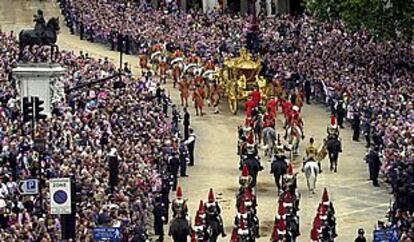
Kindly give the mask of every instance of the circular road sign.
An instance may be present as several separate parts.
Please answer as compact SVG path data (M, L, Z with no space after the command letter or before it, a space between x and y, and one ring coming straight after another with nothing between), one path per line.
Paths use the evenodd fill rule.
M67 201L68 197L67 193L65 193L67 192L62 190L58 190L54 193L53 197L54 201L58 204L63 204Z

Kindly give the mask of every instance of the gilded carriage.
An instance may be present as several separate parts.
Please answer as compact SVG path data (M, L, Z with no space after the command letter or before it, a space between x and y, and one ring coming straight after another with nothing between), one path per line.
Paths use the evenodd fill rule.
M224 65L220 73L221 86L227 96L230 111L234 114L236 114L238 110L238 105L239 101L244 101L248 99L252 91L256 88L258 88L261 94L262 100L268 100L272 94L272 89L270 84L262 76L258 76L261 70L261 65L260 60L254 61L246 49L242 48L240 51L240 56L232 59L227 59L224 61Z

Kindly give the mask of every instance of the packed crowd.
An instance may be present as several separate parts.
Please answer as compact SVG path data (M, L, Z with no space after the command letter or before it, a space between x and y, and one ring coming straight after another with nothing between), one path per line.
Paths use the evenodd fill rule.
M413 85L414 68L413 43L402 39L389 42L378 41L367 32L348 33L342 24L316 23L311 17L305 16L297 17L283 15L260 20L261 40L261 57L265 65L265 76L285 83L285 87L289 89L297 87L306 80L312 83L315 98L334 104L339 101L346 103L347 117L352 120L354 116L361 116L362 128L369 146L373 145L380 148L383 159L383 171L387 179L392 185L396 200L396 207L413 212L413 207L411 202L414 198L413 185L414 165L414 130ZM249 23L246 19L213 12L204 15L200 13L183 14L178 12L167 13L151 9L148 5L130 4L109 0L92 2L80 0L67 0L60 3L67 22L78 33L82 30L89 39L110 44L116 42L117 30L122 29L120 34L129 36L133 46L149 46L158 42L165 44L166 48L180 48L185 54L194 53L201 57L214 56L217 63L222 63L223 57L236 52L237 48L246 41L244 33ZM335 104L331 110L336 111Z
M130 75L122 76L124 87L114 89L113 85L118 79L100 83L92 87L76 90L67 95L65 99L54 103L51 117L38 123L35 132L36 136L45 138L46 144L43 151L36 149L31 134L30 125L21 122L20 100L15 81L10 74L12 69L17 63L18 51L16 37L13 33L0 32L1 61L0 66L0 156L1 160L0 177L0 241L57 241L61 239L61 223L57 216L50 213L47 179L58 177L71 177L75 182L76 204L76 241L92 241L92 229L97 226L122 227L123 241L145 241L153 217L152 212L154 207L160 207L161 201L168 206L168 195L171 188L171 175L175 170L175 180L177 168L171 166L171 160L186 154L182 144L165 115L164 103L169 101L160 88L155 92L150 92L149 87L158 86L151 78L136 79ZM60 80L67 89L96 79L113 75L117 71L112 63L105 59L96 60L83 53L77 55L72 52L61 51L57 60L67 70ZM40 182L40 193L35 196L23 196L19 194L16 181L28 178L37 178ZM37 49L38 57L46 59L49 55L47 49ZM115 161L116 167L109 167Z

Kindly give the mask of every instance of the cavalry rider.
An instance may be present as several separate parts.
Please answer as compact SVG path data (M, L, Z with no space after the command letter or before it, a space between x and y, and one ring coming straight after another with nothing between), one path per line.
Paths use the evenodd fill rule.
M252 112L256 105L256 103L253 99L253 97L251 97L247 102L246 100L244 107L245 105L245 116L248 117L252 117Z
M268 112L272 113L274 117L276 117L278 109L278 105L279 101L277 97L273 97L275 98L271 98L267 101L266 106L266 110L268 110Z
M260 105L261 99L261 94L259 90L259 88L255 87L253 91L251 93L251 98L255 105L255 107L258 107Z
M188 103L189 91L190 84L188 83L187 79L183 77L181 81L177 84L179 84L179 89L181 102L181 106L183 106L188 107Z
M143 71L148 69L148 49L146 44L141 44L138 51L139 53L139 65L142 70L142 74L143 73L145 72Z
M253 236L250 228L251 228L248 223L249 221L247 217L247 211L246 211L241 208L240 208L235 218L235 223L233 228L231 237L230 242L252 241L253 241ZM241 238L240 240L238 239Z
M184 199L182 194L182 190L180 186L178 186L176 190L176 195L175 199L173 199L172 203L172 207L173 217L186 217L188 213L188 208L186 203L186 199Z
M321 165L319 160L317 161L316 159L316 158L318 155L318 151L316 147L314 145L314 140L312 136L309 141L308 147L307 145L305 152L306 153L306 157L304 161L303 166L304 166L306 162L311 160L316 161L318 162L319 172L320 173L322 172L321 167Z
M324 208L325 206L327 217L328 223L331 228L333 236L335 237L337 236L336 231L336 225L335 210L333 204L329 199L329 196L326 188L324 188L321 204Z
M276 222L275 222L270 242L278 242L291 241L287 239L286 223L284 219L280 219Z
M334 241L334 238L337 237L336 230L336 220L334 215L333 204L329 201L329 197L326 188L325 188L322 196L322 200L318 207L316 215L313 222L313 228L311 231L311 241Z
M210 188L208 196L208 201L209 202L205 203L205 207L206 215L212 218L214 218L219 222L220 228L220 232L223 238L224 237L227 235L225 233L223 221L221 215L221 209L218 203L215 199L214 194L212 188Z
M265 113L263 117L263 126L264 128L269 127L275 128L276 124L275 120L275 116L273 112L269 109Z
M301 116L299 107L295 105L295 106L292 107L292 111L289 114L286 125L287 125L285 133L285 140L287 137L287 130L296 126L299 128L302 134L302 139L304 139L303 125L303 121Z
M247 157L242 160L241 165L243 165L239 168L245 169L245 166L247 166L249 174L250 175L252 176L252 181L250 185L251 187L255 187L256 185L257 177L260 170L261 172L264 168L261 165L259 160L257 156L257 148L253 145L255 144L249 144L253 146L254 147L247 147Z
M285 119L288 119L290 115L291 111L293 105L292 104L289 100L284 100L282 104L282 111L284 115Z
M332 114L331 117L330 121L331 121L330 125L327 126L327 129L328 139L332 138L337 139L338 139L340 134L335 115Z
M195 222L193 227L192 236L192 241L205 241L205 237L206 239L208 237L208 233L205 216L204 204L202 200L200 200L199 208L197 212L196 211Z
M287 173L288 165L287 157L286 157L284 153L284 149L283 145L278 142L275 149L275 154L272 158L271 166L271 170L270 173L272 173L274 177L277 189L278 189L278 194L279 194L282 188L281 184L281 180L283 176Z

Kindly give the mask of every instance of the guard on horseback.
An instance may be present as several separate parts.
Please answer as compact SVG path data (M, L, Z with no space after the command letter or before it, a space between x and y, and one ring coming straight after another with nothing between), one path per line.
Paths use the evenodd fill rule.
M209 232L207 228L205 210L203 201L200 200L199 208L197 212L196 211L195 222L192 231L192 242L201 242L208 241L208 240L210 236Z
M333 138L338 139L340 134L339 128L337 124L335 116L332 113L331 117L331 121L330 125L327 126L327 131L328 139Z
M305 166L306 162L309 161L317 161L318 165L319 171L320 174L322 171L320 162L319 160L318 162L316 158L318 155L318 151L316 147L314 145L314 140L312 136L309 141L308 147L307 145L305 152L306 154L306 158L304 161L303 166Z
M186 201L186 199L184 199L182 194L182 190L180 186L178 186L176 190L176 197L172 202L172 207L173 217L186 217L188 213L188 209Z
M301 133L301 138L304 139L303 124L304 126L303 120L301 116L299 107L295 105L295 106L292 107L292 111L289 113L285 126L285 139L287 139L288 131L290 129L296 127L298 127Z
M276 147L274 156L272 158L271 165L271 169L270 173L273 174L277 189L279 195L281 193L282 187L282 178L287 172L288 167L288 163L287 158L284 153L284 148L282 144L278 144Z
M240 168L241 170L246 168L247 167L249 175L253 178L252 179L250 186L252 188L256 186L256 184L258 173L264 169L261 164L259 160L259 157L257 157L257 152L258 154L257 147L253 144L248 144L247 151L247 156L241 161Z
M299 230L299 218L297 214L295 213L287 213L287 211L283 203L284 202L279 202L278 212L275 218L274 228L271 241L287 241L291 242L296 241L296 238L300 235Z
M214 234L214 232L217 232L217 235L215 235L215 239L217 239L218 232L219 233L221 233L222 237L226 236L224 229L223 218L222 220L221 213L221 209L218 203L215 199L214 194L212 189L210 187L210 190L208 196L208 201L205 205L206 217L207 224L208 226L214 222L214 221L218 222L218 231L215 231L212 225L212 234Z

